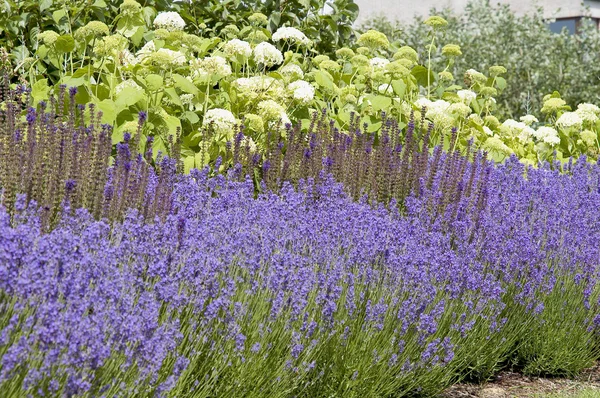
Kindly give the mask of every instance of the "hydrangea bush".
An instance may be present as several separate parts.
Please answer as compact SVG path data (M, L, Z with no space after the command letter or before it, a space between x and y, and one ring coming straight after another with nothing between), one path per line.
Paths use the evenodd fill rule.
M543 116L540 112L546 94L558 91L574 110L579 103L597 103L598 80L594 78L598 73L598 55L600 51L600 34L594 21L582 18L578 23L576 36L566 31L559 34L550 31L548 24L555 21L544 17L544 11L541 7L533 9L528 15L516 15L507 4L484 0L470 0L464 9L449 10L439 7L430 11L431 15L442 15L449 23L444 35L444 41L461 46L461 54L449 71L458 76L471 68L483 71L494 65L504 65L508 71L506 88L497 98L500 105L497 115L500 119L512 118L516 120L531 112L539 118ZM422 24L423 19L417 18L408 23L390 20L383 15L364 22L359 30L377 29L389 36L393 48L408 45L416 49L423 58L427 53L427 44L431 41L427 27ZM439 69L446 62L441 56L445 47L439 44L434 52L434 62Z
M92 21L71 34L61 35L51 30L41 32L35 58L40 61L16 67L29 79L33 107L58 89L43 73L58 73L60 83L79 88L75 100L80 104L90 101L103 113L102 122L114 125L113 142L119 142L125 132L132 129L141 110L149 115L141 137L153 136L153 154L168 153L170 136L181 135L182 143L181 155L186 168L199 167L225 154L228 142L232 142L237 126L244 125L244 133L259 150L264 150L267 134L285 135L285 124L299 123L307 130L313 113L325 109L341 131L348 132L351 115L360 116L368 133L379 133L382 127L381 112L396 120L403 129L408 125L410 113L416 111L418 120L424 108L426 119L435 124L430 139L432 144L443 144L454 126L458 132L457 146L464 149L471 139L475 147L485 149L495 161L503 161L514 153L524 162L533 165L551 158L564 159L586 153L591 161L597 158L600 146L593 116L598 113L592 105L582 103L588 123L578 124L556 112L567 111L566 104L551 107L556 95L541 111L546 117L525 116L528 123L497 119L499 108L496 98L507 86L505 67L494 65L485 74L473 69L466 70L460 86L451 71L463 52L457 44L445 44L440 55L445 63L444 70L435 71L437 53L430 51L420 59L418 50L407 46L395 48L384 34L371 29L358 36L355 46L340 48L331 56L315 53L312 40L296 27L282 27L271 33L263 28L267 20L256 13L247 29L220 37L197 36L183 31L189 23L175 11L160 12L149 22L143 7L132 0L120 4L119 18L129 22L111 28L99 21ZM440 43L447 26L446 19L431 16L423 26L430 30L431 50ZM44 64L52 65L55 70L44 68ZM207 136L212 141L205 146Z

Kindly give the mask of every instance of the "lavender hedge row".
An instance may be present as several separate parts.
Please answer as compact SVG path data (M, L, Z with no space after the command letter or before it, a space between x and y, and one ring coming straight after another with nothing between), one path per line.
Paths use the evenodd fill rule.
M300 180L296 189L285 183L278 194L263 192L256 197L252 180L240 181L198 170L174 183L169 215L150 223L141 211L133 210L118 222L97 221L89 211L65 209L55 228L46 233L42 225L43 210L19 195L12 217L2 208L0 219L0 389L4 396L131 397L367 397L431 396L459 378L486 379L508 363L530 374L574 374L598 358L600 227L600 169L581 160L563 173L545 167L525 171L515 158L503 166L475 174L474 179L486 178L484 207L474 209L468 196L447 204L441 215L427 210L444 196L421 183L421 195L408 195L403 213L394 206L379 206L347 196L344 187L321 175L319 182ZM465 180L471 178L468 169L461 169Z

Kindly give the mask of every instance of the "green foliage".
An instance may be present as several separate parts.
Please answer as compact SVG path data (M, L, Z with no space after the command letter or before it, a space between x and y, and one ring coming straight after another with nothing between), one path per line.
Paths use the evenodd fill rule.
M19 63L32 55L38 47L37 34L51 29L61 34L71 34L91 21L101 21L133 41L137 46L146 30L139 28L145 23L149 25L158 12L175 11L180 13L188 24L188 31L203 37L227 36L228 31L227 27L233 25L243 32L251 28L250 16L256 13L261 13L266 16L264 28L268 35L283 26L293 26L302 30L315 44L315 50L322 53L333 53L336 49L349 43L355 34L352 25L358 14L358 7L353 0L333 0L326 8L326 0L254 0L250 1L234 0L210 0L199 2L185 2L175 3L165 0L150 0L143 2L140 15L123 15L120 10L121 0L82 0L70 1L60 0L24 1L6 0L0 7L0 46L13 49L13 54Z
M287 26L271 30L269 19L276 12L256 13L245 1L215 2L211 8L185 3L169 6L181 12L156 13L164 6L154 2L144 6L132 0L106 6L106 13L115 12L114 19L78 20L62 27L56 20L69 19L66 8L58 13L50 12L48 29L37 33L30 54L26 44L12 48L12 68L32 89L32 106L58 92L59 84L78 87L77 104L94 103L103 113L102 122L114 125L114 143L122 136L123 126L136 120L139 110L149 114L143 134L154 137L155 154L168 148L169 137L181 134L185 168L199 167L225 154L227 142L232 140L236 126L246 122L245 134L253 147L263 151L268 140L286 138L285 123L300 123L304 131L309 127L311 115L324 110L342 132L347 131L352 114L360 117L368 133L377 133L381 128L382 112L405 127L412 111L434 124L430 145L449 145L447 139L451 128L457 128L458 139L454 145L465 149L471 139L475 147L487 150L490 158L502 163L512 153L530 165L555 158L562 161L585 154L594 161L600 152L600 110L586 103L571 116L567 104L552 108L552 103L563 101L558 93L552 94L553 100L540 106L542 116L526 123L502 118L510 107L504 94L515 87L506 68L494 63L482 73L474 69L465 70L459 83L454 75L471 47L446 41L456 20L431 17L416 28L428 40L415 49L388 38L372 29L359 36L355 44L340 48L342 42L317 36L306 23L313 11L325 4L318 1L285 2L282 23L300 26L300 30ZM583 116L585 121L567 126L563 122ZM279 3L266 1L261 7L274 7ZM331 45L330 49L319 50L320 42ZM337 13L317 15L321 18L333 18ZM224 24L231 16L237 24ZM90 9L81 13L90 17Z
M470 67L484 72L494 65L503 65L508 71L504 91L496 98L499 104L497 115L502 118L515 118L541 110L544 94L556 91L560 92L569 105L574 106L583 102L598 102L597 92L600 88L600 81L596 78L600 73L600 35L594 23L583 21L576 35L571 35L566 31L560 34L552 33L548 27L548 20L544 18L541 8L529 15L517 16L510 10L508 5L497 5L487 0L471 0L463 12L455 13L446 9L432 9L431 15L439 14L449 22L443 34L443 42L459 44L463 54L456 59L450 70L455 76L462 76ZM426 56L427 45L430 41L429 28L418 18L408 25L378 17L364 23L360 30L375 28L387 34L392 42L392 49L406 44L418 50L422 59ZM433 61L435 70L441 70L447 61L441 56L441 46L437 47Z
M315 50L321 53L332 54L336 49L349 43L354 33L352 25L358 14L358 7L353 0L336 0L329 2L325 0L253 0L249 1L235 0L209 0L201 2L182 3L173 8L180 7L180 11L185 20L194 26L198 35L222 36L229 25L234 25L242 32L249 28L248 24L253 14L260 13L267 17L264 25L259 21L253 22L273 34L281 26L293 26L303 31L309 38L315 42ZM331 8L332 12L326 12L326 2Z

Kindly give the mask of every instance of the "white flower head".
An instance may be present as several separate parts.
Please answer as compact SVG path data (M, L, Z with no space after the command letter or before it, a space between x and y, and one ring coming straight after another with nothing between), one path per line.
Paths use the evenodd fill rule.
M474 69L470 69L465 72L465 76L472 82L483 83L488 79L482 73Z
M285 89L282 82L269 76L260 75L247 78L239 78L233 81L232 85L237 90L238 94L248 99L258 99L260 95L263 99L264 97L278 99L285 97Z
M182 94L181 93L180 98L182 105L187 106L189 106L188 107L190 111L194 109L194 106L193 101L195 97L193 94Z
M391 85L392 84L385 83L378 86L378 92L382 94L386 94L390 95L393 93L393 89Z
M224 134L230 137L233 135L233 129L237 122L237 121L233 114L228 110L218 108L212 109L206 111L203 121L202 126L207 127L212 125L216 133Z
M292 27L280 27L272 36L272 41L277 42L283 40L296 44L309 45L311 42L304 33L297 29Z
M176 12L160 12L156 17L153 22L154 27L157 29L165 29L169 31L182 31L186 26L185 22L180 15Z
M466 118L471 112L471 108L467 105L461 102L457 103L453 103L447 108L447 112Z
M279 71L284 77L291 79L301 79L304 77L304 73L300 66L296 64L290 63L281 68Z
M519 122L513 119L507 119L502 123L502 127L506 130L514 131L515 130L520 130L526 127L526 124L522 122Z
M577 110L575 111L581 118L585 122L595 123L599 120L600 108L593 104L587 103L579 104Z
M493 136L494 134L494 132L487 126L483 126L483 129L485 133L489 136Z
M136 57L138 62L141 62L151 54L155 52L156 52L156 47L153 41L148 41L138 52L137 50Z
M182 52L178 51L171 50L166 48L161 48L155 53L160 54L161 54L165 56L169 59L169 64L176 67L185 65L185 64L187 60L186 56Z
M424 107L428 109L431 107L432 101L431 101L425 97L421 97L415 101L415 105L419 108L419 110L423 108Z
M122 66L132 66L137 64L138 62L137 58L127 49L125 49L118 54L118 57Z
M504 135L512 138L516 138L523 142L527 142L536 131L523 122L519 122L512 119L508 119L500 125L500 129Z
M311 84L303 80L298 80L293 82L288 85L288 89L294 99L306 104L314 99L315 89Z
M284 125L291 122L287 115L283 106L272 100L263 100L258 105L259 114L264 120L269 122L271 126L274 126L277 122L281 121L282 125Z
M565 112L560 116L556 122L556 125L561 128L569 128L573 127L577 128L581 128L583 121L579 114L575 112Z
M430 103L427 109L426 116L429 120L433 121L434 125L442 127L448 125L452 123L452 119L449 114L450 103L446 101L442 100L437 100Z
M276 47L269 43L265 42L261 42L254 48L253 52L255 61L259 64L269 67L283 63L283 56L281 52Z
M248 147L250 152L251 153L255 153L257 150L257 146L255 142L251 137L246 136L243 139L242 143L241 141L241 147L244 148Z
M232 74L231 68L226 59L220 56L212 56L210 57L206 57L202 59L190 60L189 64L192 70L191 75L192 79L201 78L206 78L213 75L217 75L221 77L226 77Z
M381 69L385 67L386 65L390 63L390 61L386 59L378 57L375 57L369 60L370 64L374 69Z
M538 140L551 145L552 146L556 145L560 143L560 138L557 131L553 127L541 126L534 132L533 136Z
M233 57L240 56L244 58L248 58L252 55L252 51L251 47L249 43L245 41L237 39L232 39L223 45L223 50L228 56Z
M472 101L476 99L477 95L478 94L471 90L460 90L456 92L458 96L464 104L469 105L470 105Z
M535 116L531 115L525 115L520 118L520 121L524 123L528 126L530 126L534 123L540 122L539 121Z

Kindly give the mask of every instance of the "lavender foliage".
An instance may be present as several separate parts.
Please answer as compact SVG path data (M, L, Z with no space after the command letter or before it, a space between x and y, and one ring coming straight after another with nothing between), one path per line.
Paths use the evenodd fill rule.
M49 102L41 102L37 108L28 107L30 89L21 85L13 90L7 86L8 77L4 76L2 91L3 107L0 111L0 187L2 194L0 201L11 215L15 212L17 194L25 194L28 200L35 200L41 207L41 222L45 228L54 227L61 216L63 202L67 201L72 209L85 207L97 218L120 219L128 208L137 208L149 219L170 213L170 198L177 170L177 163L165 156L152 159L151 140L147 144L148 152L144 154L138 152L141 128L146 119L145 112L140 113L138 130L126 135L125 141L118 144L114 155L112 144L112 126L100 123L102 114L93 104L76 106L75 102L76 88L60 87L57 97L51 96ZM173 145L176 156L178 143Z
M286 125L286 139L273 144L268 138L262 162L257 161L258 154L234 144L228 156L235 164L240 163L235 174L241 180L247 175L261 176L256 181L259 188L263 186L277 193L287 181L296 184L301 180L310 178L318 182L322 176L332 175L336 181L343 183L349 195L356 200L363 198L372 203L395 203L403 210L406 198L435 192L435 198L431 197L428 210L436 215L445 213L449 205L465 200L471 202L474 210L480 211L486 204L485 186L487 170L492 164L486 160L486 153L473 153L469 142L463 154L455 148L458 137L456 128L445 138L450 150L446 153L441 146L431 149L429 144L433 126L415 122L412 114L406 129L401 128L397 121L382 115L382 129L376 134L367 132L362 128L360 119L351 115L349 133L343 133L323 114L314 114L307 132L302 131L300 123L296 126ZM243 138L242 128L236 138L237 143Z

